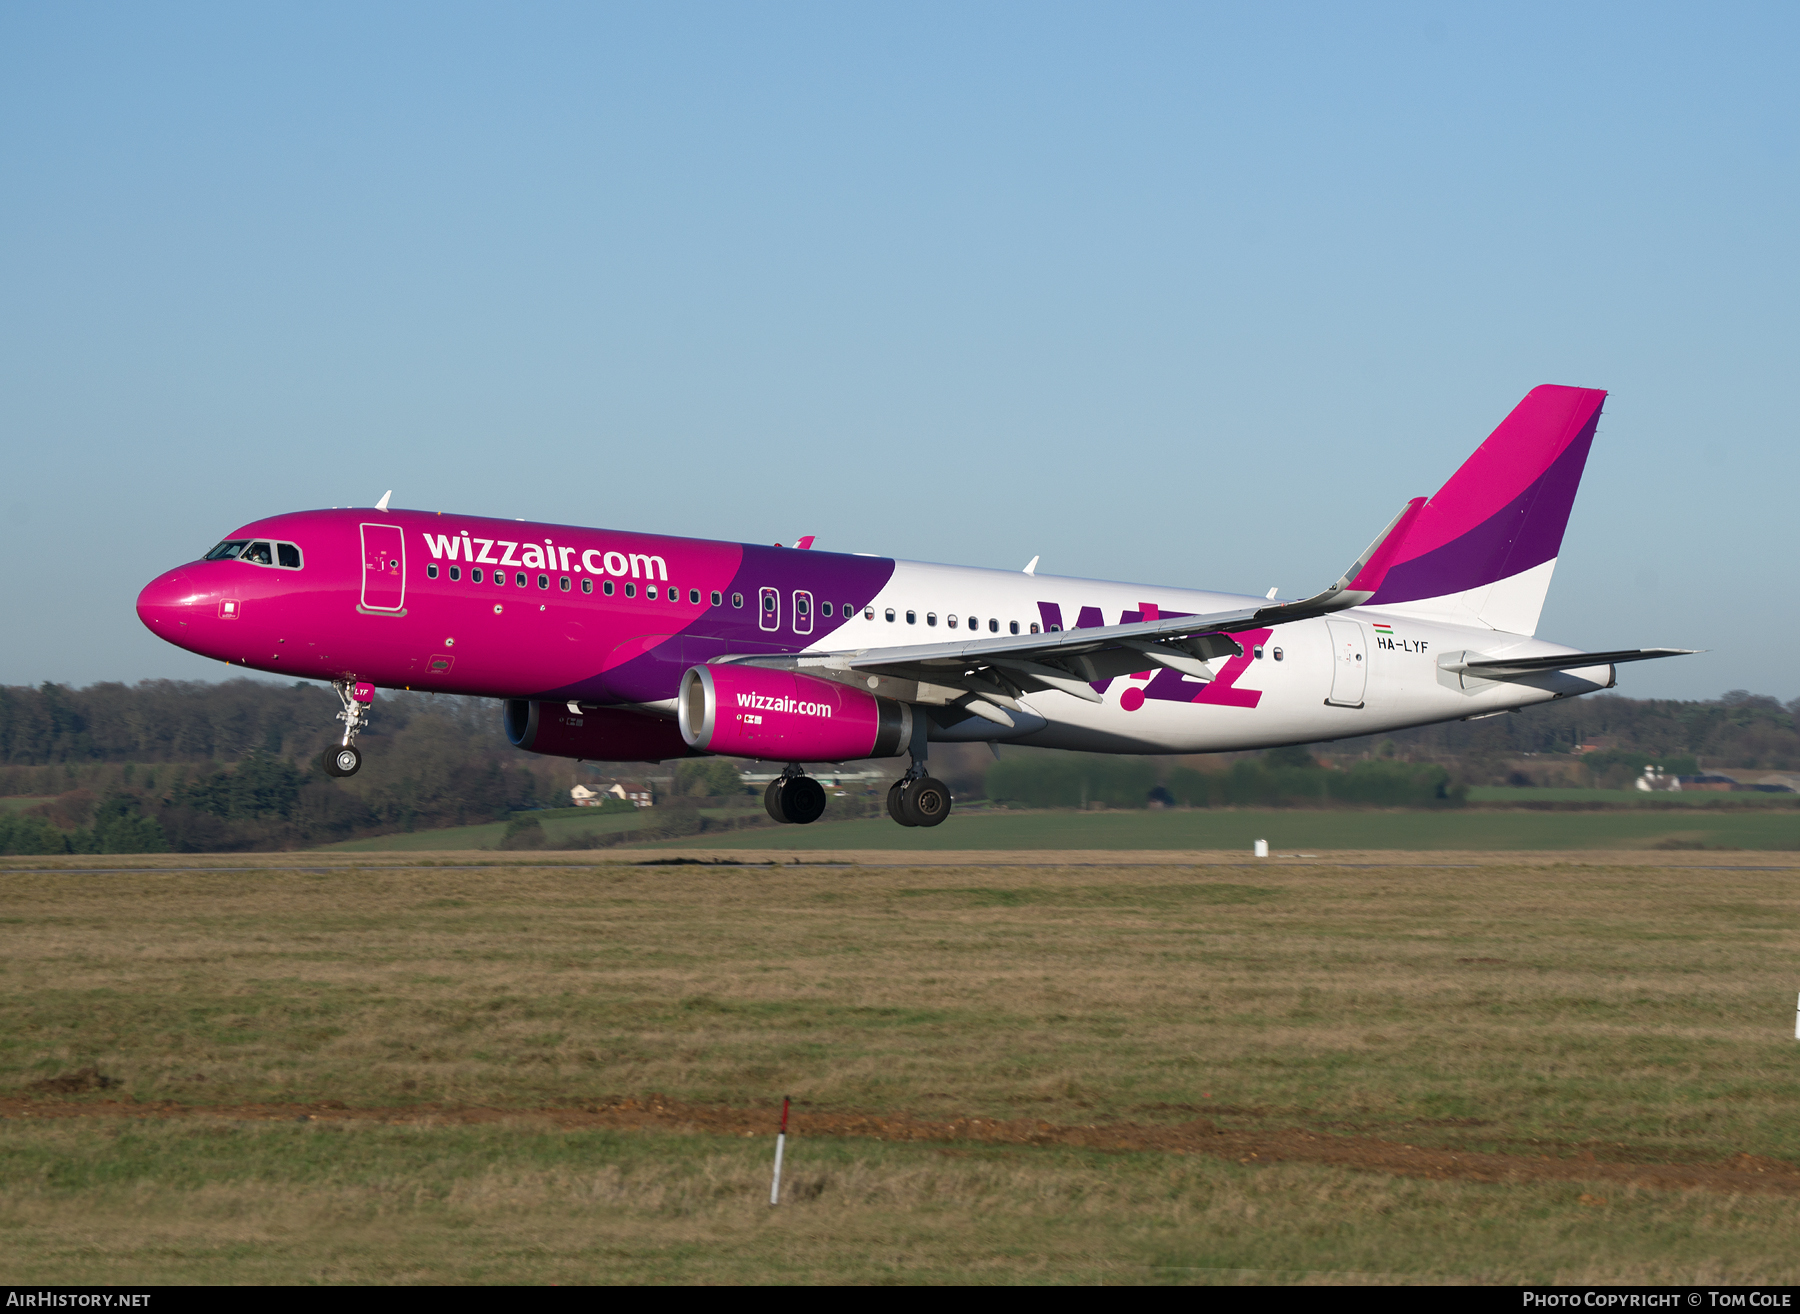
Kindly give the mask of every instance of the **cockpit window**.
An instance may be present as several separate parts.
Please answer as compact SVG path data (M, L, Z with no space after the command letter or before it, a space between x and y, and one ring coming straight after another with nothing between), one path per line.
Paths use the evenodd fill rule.
M227 540L219 544L204 556L206 561L238 560L248 564L297 570L303 567L303 557L298 544L257 540Z

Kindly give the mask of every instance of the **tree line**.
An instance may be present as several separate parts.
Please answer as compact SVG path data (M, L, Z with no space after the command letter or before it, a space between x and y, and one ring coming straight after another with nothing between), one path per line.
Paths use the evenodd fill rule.
M0 795L29 805L0 809L0 852L226 851L310 846L360 836L498 820L526 810L567 804L569 785L594 773L572 762L520 753L502 735L497 702L417 694L382 695L362 744L366 765L356 778L328 779L316 766L317 755L335 739L337 699L324 685L237 680L218 683L147 681L134 685L0 687ZM1563 773L1569 783L1622 785L1651 760L1676 773L1703 765L1800 769L1795 703L1735 690L1713 701L1636 700L1608 694L1555 703L1475 722L1454 722L1316 747L1223 758L1153 759L1009 749L997 764L980 745L935 747L932 768L964 799L984 798L1032 807L1305 805L1456 806L1468 785L1517 781L1526 759ZM731 789L736 763L693 760L666 768L672 795L715 795ZM1577 757L1569 750L1598 740L1606 750Z

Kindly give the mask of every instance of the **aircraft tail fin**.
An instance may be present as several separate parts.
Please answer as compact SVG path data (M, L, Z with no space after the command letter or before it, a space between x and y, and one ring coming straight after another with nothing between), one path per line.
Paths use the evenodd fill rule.
M1601 390L1548 385L1534 388L1405 527L1404 540L1390 547L1386 571L1367 606L1525 635L1534 634L1606 394Z

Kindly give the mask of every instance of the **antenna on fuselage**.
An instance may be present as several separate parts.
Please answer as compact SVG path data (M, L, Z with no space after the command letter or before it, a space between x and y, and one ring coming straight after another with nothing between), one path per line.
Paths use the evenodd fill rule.
M394 490L389 489L378 502L375 509L384 512L388 510L388 504Z

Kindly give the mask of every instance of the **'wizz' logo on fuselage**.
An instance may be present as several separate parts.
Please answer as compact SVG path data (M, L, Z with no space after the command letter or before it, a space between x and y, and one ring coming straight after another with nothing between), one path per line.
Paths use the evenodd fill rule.
M668 572L664 556L559 546L547 538L542 544L474 537L466 532L443 535L422 533L434 560L458 561L499 566L668 581ZM492 555L496 547L502 552L499 556Z
M1273 630L1264 629L1237 633L1232 636L1243 648L1242 654L1226 660L1215 679L1196 685L1196 680L1169 667L1137 673L1132 679L1147 679L1149 683L1124 690L1120 705L1127 711L1136 710L1147 700L1206 704L1253 709L1259 704L1262 691L1236 688L1235 683L1245 672L1254 658L1255 647L1266 642ZM1191 613L1161 612L1157 604L1142 603L1139 610L1122 610L1118 624L1129 624L1183 616ZM1038 606L1043 627L1047 631L1063 629L1061 604L1039 601ZM1099 607L1081 607L1073 629L1099 628L1107 624ZM1092 682L1093 689L1104 695L1113 683L1111 679Z

